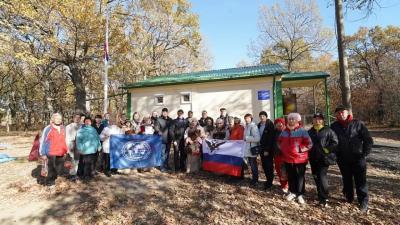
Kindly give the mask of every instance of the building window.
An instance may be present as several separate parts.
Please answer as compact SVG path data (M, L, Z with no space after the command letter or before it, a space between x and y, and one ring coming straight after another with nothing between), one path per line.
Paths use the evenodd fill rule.
M159 95L155 95L155 105L163 105L164 103L164 96L160 94Z
M183 92L185 93L181 93L181 103L191 103L192 98L191 97L191 93L187 92Z

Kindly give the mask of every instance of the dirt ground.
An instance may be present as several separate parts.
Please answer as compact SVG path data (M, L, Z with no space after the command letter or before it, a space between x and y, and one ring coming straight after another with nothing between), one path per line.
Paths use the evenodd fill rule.
M302 206L294 202L286 202L279 189L277 179L271 192L262 191L262 184L256 188L250 188L248 184L249 180L233 181L227 177L204 172L194 175L178 174L172 173L164 174L156 170L144 173L133 172L114 176L110 178L100 175L88 183L74 183L60 177L53 188L45 187L38 184L40 166L39 162L28 162L27 158L33 141L33 135L27 136L1 136L0 142L9 144L8 148L0 151L18 159L14 161L0 164L0 224L111 224L307 224L400 224L400 141L392 138L392 136L376 135L374 148L368 159L368 177L370 196L370 210L368 215L360 215L356 204L342 203L340 172L336 166L331 167L329 173L331 189L331 199L329 208L318 208L315 185L308 168L306 184L306 205ZM265 180L262 174L260 180Z

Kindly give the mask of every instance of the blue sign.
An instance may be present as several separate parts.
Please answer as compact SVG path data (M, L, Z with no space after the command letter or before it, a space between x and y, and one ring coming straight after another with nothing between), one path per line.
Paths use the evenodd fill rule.
M262 90L258 91L258 100L269 100L270 98L270 90Z
M152 167L161 166L162 162L161 160L162 142L161 136L155 135L111 135L110 144L110 164L111 168L123 169L126 168L147 168Z

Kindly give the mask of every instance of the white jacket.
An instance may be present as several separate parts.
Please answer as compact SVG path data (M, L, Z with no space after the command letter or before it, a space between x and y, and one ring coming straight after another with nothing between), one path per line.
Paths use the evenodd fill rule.
M124 134L124 131L116 125L110 125L112 126L105 127L100 135L101 142L102 140L103 142L103 152L106 153L110 153L110 136L113 135L120 134Z
M259 145L260 137L259 131L256 124L252 122L252 123L245 125L244 136L244 140L246 143L246 147L244 153L244 157L257 157L257 155L252 155L249 148Z
M70 123L70 124L66 126L65 130L66 142L68 149L69 152L74 152L75 148L75 144L77 132L80 129L81 125L82 124L76 123Z

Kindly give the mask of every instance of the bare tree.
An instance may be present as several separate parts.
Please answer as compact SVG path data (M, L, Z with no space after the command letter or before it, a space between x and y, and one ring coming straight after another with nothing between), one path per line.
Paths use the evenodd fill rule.
M260 62L268 63L275 62L284 63L290 71L294 70L293 66L295 62L301 59L304 55L328 50L331 45L332 33L330 29L323 27L321 18L317 4L314 0L286 0L282 7L278 2L270 7L265 6L261 6L258 26L260 30L260 35L255 47Z

